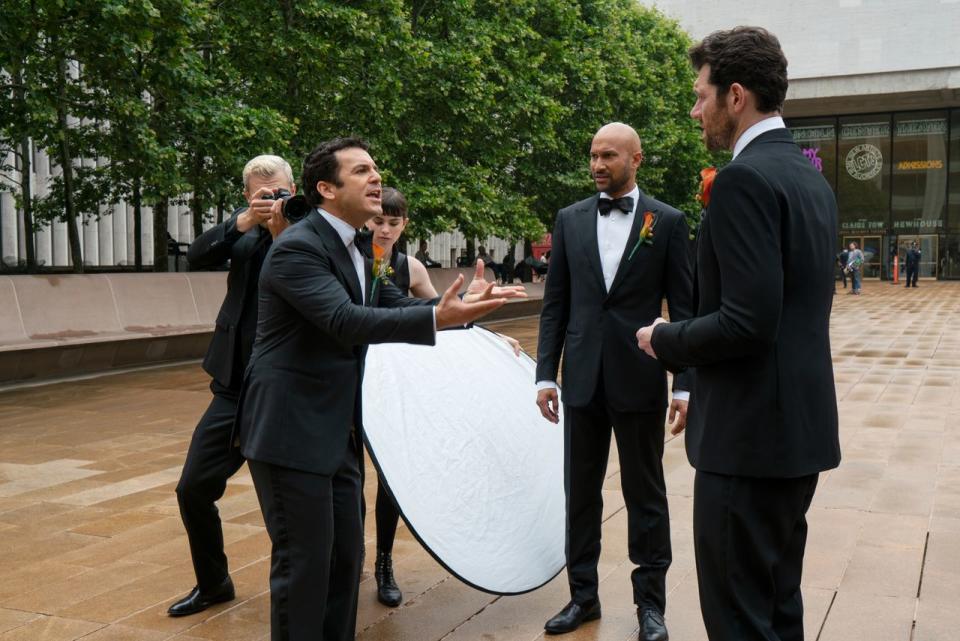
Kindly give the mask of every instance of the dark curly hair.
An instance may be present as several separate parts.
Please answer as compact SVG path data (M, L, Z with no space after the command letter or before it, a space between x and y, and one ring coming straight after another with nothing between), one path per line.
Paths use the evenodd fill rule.
M340 164L335 153L343 149L358 148L369 151L369 145L364 140L354 137L339 137L322 143L309 153L304 161L302 179L306 199L311 206L318 207L322 204L323 198L317 189L317 184L320 180L338 186L342 186L339 176Z
M717 87L718 97L724 97L733 83L739 83L757 97L757 109L763 113L777 112L782 110L788 88L787 71L787 62L777 37L762 27L739 26L729 30L713 32L689 50L689 59L698 72L705 64L710 66L709 82Z

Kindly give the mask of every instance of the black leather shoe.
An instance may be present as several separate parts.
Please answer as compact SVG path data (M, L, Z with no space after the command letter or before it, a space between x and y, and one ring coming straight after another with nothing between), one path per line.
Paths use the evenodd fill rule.
M601 618L601 609L599 601L596 600L590 603L582 605L572 601L565 606L558 614L546 622L544 628L547 634L558 634L567 633L575 630L583 623Z
M190 615L200 612L216 604L234 600L235 592L232 581L228 575L223 583L213 591L205 593L200 592L199 587L195 587L188 595L171 605L168 610L168 615L172 617L178 617Z
M664 621L663 615L656 609L647 607L638 611L639 630L638 641L668 641L669 637Z
M375 577L378 589L377 594L379 602L389 607L398 607L402 602L402 593L395 581L393 571L391 553L378 550L375 566Z

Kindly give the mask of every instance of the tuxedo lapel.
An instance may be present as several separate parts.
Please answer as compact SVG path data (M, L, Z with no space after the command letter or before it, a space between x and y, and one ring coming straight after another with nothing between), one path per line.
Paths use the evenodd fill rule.
M642 248L638 248L634 254L633 250L639 239L639 233L644 215L645 211L651 211L651 208L643 192L639 190L638 199L631 227L624 250L619 262L617 271L607 296L609 297L623 280L628 272L639 259Z
M365 287L369 300L369 305L376 306L379 299L380 287L379 285L376 291L373 290L372 285L373 280L372 275L372 269L373 261L364 257Z
M348 252L339 234L323 217L315 208L310 213L306 219L317 233L322 243L326 247L334 265L345 284L353 302L360 305L364 303L356 270Z
M582 242L583 249L588 263L594 272L600 291L605 293L605 285L599 251L599 246L597 232L597 207L600 194L596 194L577 215L579 225L578 234Z

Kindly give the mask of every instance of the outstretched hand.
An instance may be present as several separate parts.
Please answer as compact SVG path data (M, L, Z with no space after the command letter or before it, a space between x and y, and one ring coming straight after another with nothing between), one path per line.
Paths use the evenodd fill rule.
M526 298L527 294L524 287L520 285L498 286L485 280L484 275L485 266L482 259L477 259L474 276L468 287L463 299L466 302L472 302L480 299L478 298L488 287L492 287L491 293L493 297L506 299L511 298Z
M478 319L503 305L506 301L506 297L497 297L493 295L494 284L490 283L480 292L475 295L469 300L466 295L462 301L458 296L458 292L464 280L462 273L444 293L436 307L436 322L438 330L456 326L463 326Z

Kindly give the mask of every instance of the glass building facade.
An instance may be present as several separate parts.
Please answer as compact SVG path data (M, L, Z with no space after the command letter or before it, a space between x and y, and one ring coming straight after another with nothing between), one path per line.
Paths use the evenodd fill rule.
M915 242L922 253L921 278L960 279L960 109L788 119L787 123L796 141L812 164L822 173L836 194L839 212L838 250L853 240L863 249L867 259L864 277L890 279L893 272L893 255L899 255L899 268L903 277L905 252Z

